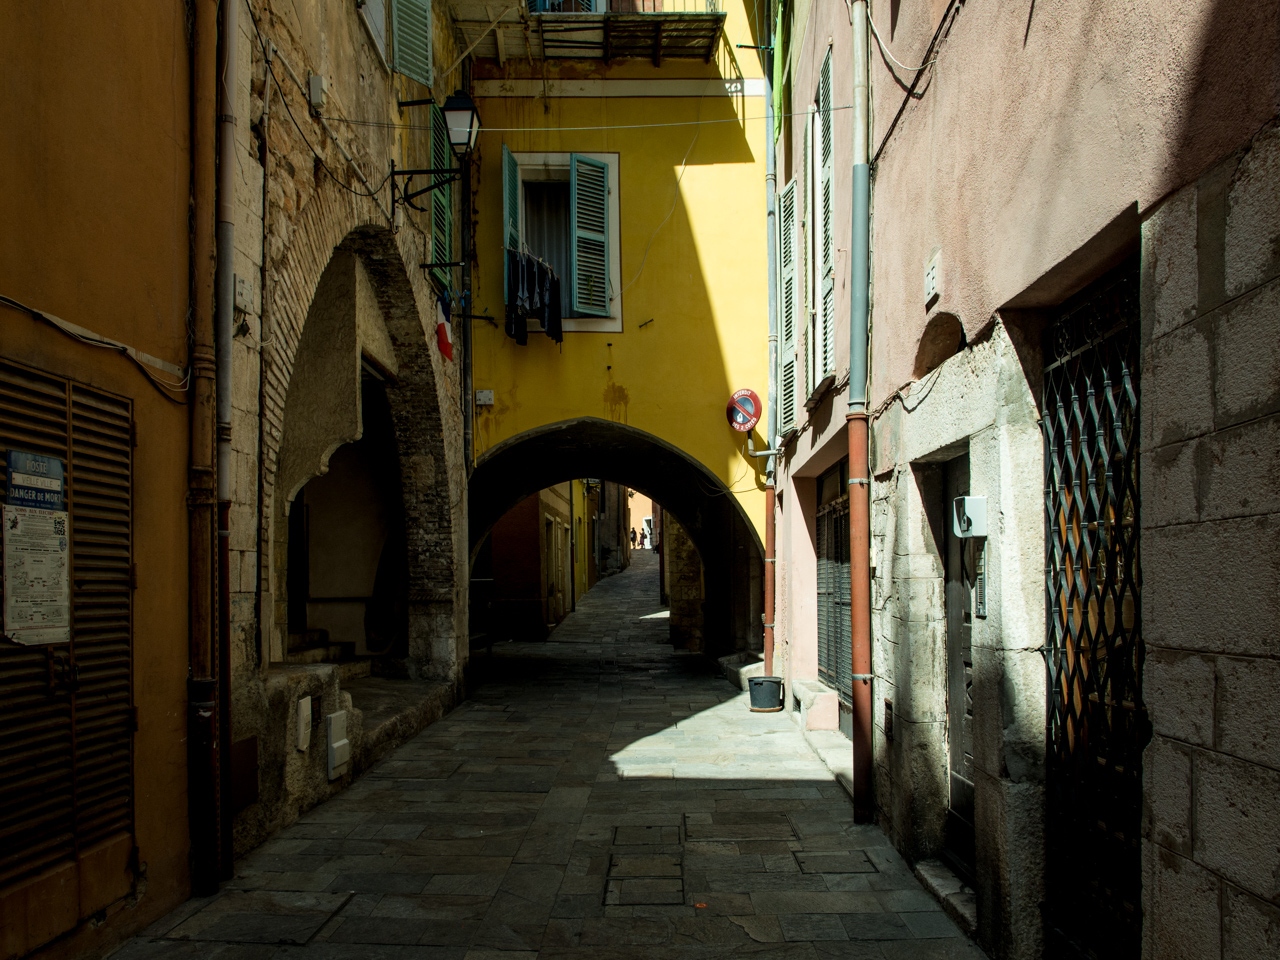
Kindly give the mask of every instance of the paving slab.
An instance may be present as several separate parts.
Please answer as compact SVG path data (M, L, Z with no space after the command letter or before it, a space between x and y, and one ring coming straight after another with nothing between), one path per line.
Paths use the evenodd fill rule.
M785 714L751 714L746 697L700 656L671 650L657 597L657 565L653 553L636 551L631 569L597 584L543 644L500 643L471 664L477 681L469 700L384 758L344 793L313 809L237 864L236 875L216 897L191 901L116 952L121 960L600 960L721 960L982 960L984 955L954 924L877 827L854 824L845 790Z

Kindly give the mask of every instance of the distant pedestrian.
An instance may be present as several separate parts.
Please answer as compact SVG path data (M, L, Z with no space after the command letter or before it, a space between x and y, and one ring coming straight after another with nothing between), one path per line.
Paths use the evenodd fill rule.
M639 534L639 546L641 550L645 549L646 535L645 531L642 530Z
M632 548L634 549L636 545L637 541L637 533L635 528L631 528L630 533L630 543Z

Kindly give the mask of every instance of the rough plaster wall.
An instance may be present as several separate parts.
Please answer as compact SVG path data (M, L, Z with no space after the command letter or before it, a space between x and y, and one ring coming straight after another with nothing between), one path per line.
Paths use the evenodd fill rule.
M895 843L912 859L933 854L940 848L948 794L946 625L943 589L941 462L968 451L970 459L970 493L987 497L989 532L987 539L988 617L973 620L974 769L979 935L985 947L999 957L1036 957L1041 949L1039 909L1043 880L1043 776L1045 705L1043 590L1043 454L1037 407L1029 380L1037 379L1039 359L1016 330L996 319L986 336L946 362L875 422L873 433L873 665L878 684L873 701L877 801ZM882 699L894 698L895 740L885 739Z
M1246 147L1173 196L1149 217L1143 227L1142 535L1143 615L1147 649L1143 686L1154 734L1144 756L1144 957L1248 958L1280 955L1280 727L1273 701L1280 684L1280 651L1275 630L1280 612L1280 350L1280 134L1273 122Z
M670 599L670 640L675 647L697 652L702 650L704 637L703 606L704 595L701 560L692 540L671 514L664 514L664 547Z

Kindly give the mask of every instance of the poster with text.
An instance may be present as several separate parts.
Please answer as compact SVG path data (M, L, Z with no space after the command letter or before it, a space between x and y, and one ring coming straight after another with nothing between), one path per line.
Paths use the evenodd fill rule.
M69 516L67 512L6 504L3 515L4 592L4 632L8 639L21 644L31 645L69 642L71 625Z

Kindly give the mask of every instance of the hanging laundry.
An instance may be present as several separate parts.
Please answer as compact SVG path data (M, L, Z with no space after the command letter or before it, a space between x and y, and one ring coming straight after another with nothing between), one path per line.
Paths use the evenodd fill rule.
M505 331L508 337L514 338L521 347L527 343L527 313L522 313L519 304L519 294L522 272L522 256L519 251L506 250L507 292L508 290L505 321Z
M560 280L550 265L538 257L515 250L507 250L505 257L507 299L505 333L520 345L527 345L528 319L534 319L546 334L558 343L563 339Z

